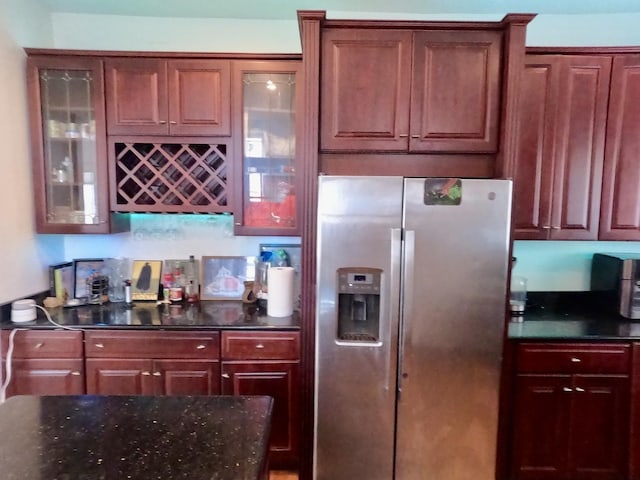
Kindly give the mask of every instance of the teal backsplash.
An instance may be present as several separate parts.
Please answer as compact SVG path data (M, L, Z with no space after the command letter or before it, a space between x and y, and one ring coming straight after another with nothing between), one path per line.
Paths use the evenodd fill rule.
M640 242L557 241L521 241L514 241L513 255L518 258L513 273L527 278L528 282L527 286L529 291L589 291L591 263L593 253L609 252L622 253L637 253L640 257Z

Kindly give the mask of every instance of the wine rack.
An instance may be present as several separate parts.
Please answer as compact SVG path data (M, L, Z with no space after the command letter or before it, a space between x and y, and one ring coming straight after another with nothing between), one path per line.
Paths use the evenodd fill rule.
M114 156L111 163L112 210L123 212L207 213L232 212L229 204L230 192L228 173L230 169L230 146L225 143L182 143L143 142L138 139L129 140L111 140L110 154Z

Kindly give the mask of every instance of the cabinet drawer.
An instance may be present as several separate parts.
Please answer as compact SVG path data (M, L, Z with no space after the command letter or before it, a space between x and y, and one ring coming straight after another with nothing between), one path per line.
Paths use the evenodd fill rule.
M206 333L197 332L171 332L167 331L145 332L86 332L86 356L102 358L108 357L129 358L180 358L217 359L219 355L219 332Z
M80 358L83 356L82 331L74 331L66 330L62 331L54 330L21 330L16 332L14 339L14 358ZM2 335L2 350L3 358L5 357L9 347L10 330L1 331Z
M279 359L288 360L298 360L300 355L299 336L299 332L237 332L223 331L221 346L223 359L240 360Z
M613 373L628 374L630 367L630 346L626 344L545 344L525 343L518 346L518 371L527 373Z

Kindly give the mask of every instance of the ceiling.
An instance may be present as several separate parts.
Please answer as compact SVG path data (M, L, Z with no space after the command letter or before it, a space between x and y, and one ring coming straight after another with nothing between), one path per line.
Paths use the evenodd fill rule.
M517 13L558 14L584 14L635 13L640 12L640 1L636 0L34 0L52 12L162 17L202 17L261 19L296 19L296 10L325 10L329 12L400 13L424 15L455 14L496 14Z

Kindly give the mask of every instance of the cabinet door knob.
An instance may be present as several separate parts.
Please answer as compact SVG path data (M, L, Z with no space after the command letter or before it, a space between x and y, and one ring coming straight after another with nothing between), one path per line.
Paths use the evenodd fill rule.
M153 372L153 376L154 376L158 377L162 375L162 373L160 372Z
M571 360L572 363L580 363L581 361L581 359L576 357L572 357Z
M206 347L206 345L202 344L198 344L200 345L197 345L196 349L200 349L199 350L207 348Z
M257 344L255 348L258 349L263 349L265 348L263 344Z
M410 135L406 134L399 134L399 136L398 134L399 138L406 138Z
M104 348L104 344L100 343L96 343L95 346L97 348Z
M172 125L176 125L177 123L177 121L170 121L169 123Z
M231 376L227 373L223 373L221 376L226 379L229 379L230 377Z
M141 371L141 375L146 376L150 376L151 374L151 373L147 371L143 371L142 373Z
M37 343L34 347L35 349L39 349L44 346L44 342L41 342Z
M168 123L164 120L159 120L158 123L161 124L165 124Z
M584 389L580 387L576 387L575 390L577 392L585 392L585 389Z
M567 387L563 387L563 391L566 392L572 392L573 390L571 388Z
M411 134L411 138L417 139L420 138L420 135L414 135L416 134L412 135Z
M81 373L77 371L73 371L72 370L71 375L78 376L82 375L81 374Z

